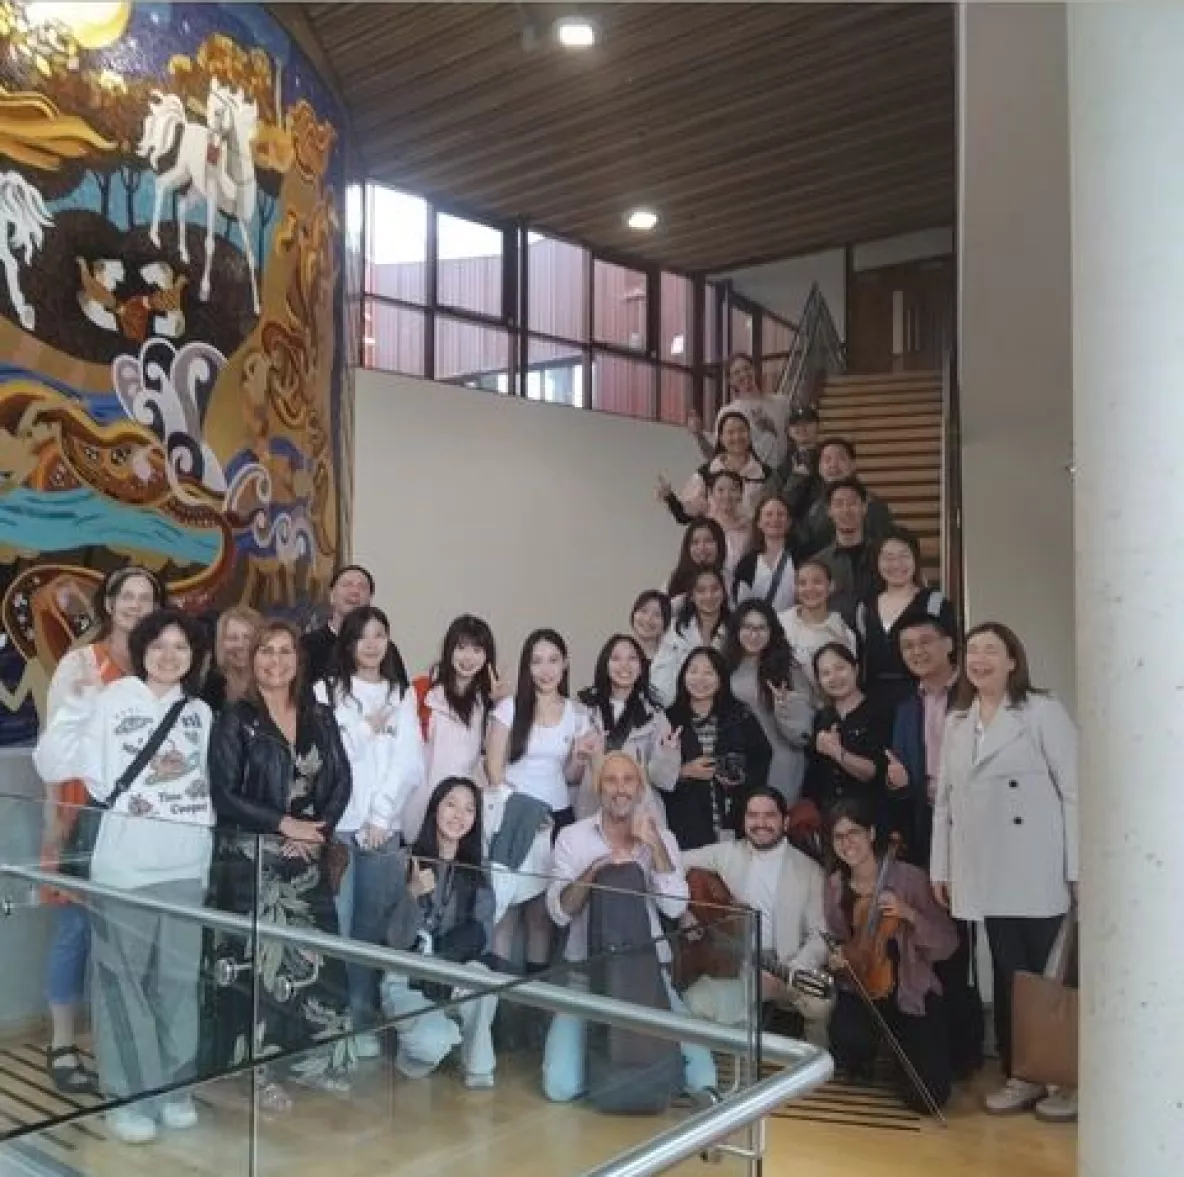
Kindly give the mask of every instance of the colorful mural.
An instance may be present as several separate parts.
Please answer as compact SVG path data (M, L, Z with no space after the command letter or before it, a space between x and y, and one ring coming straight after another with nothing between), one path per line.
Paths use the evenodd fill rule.
M20 3L0 0L0 560L0 745L32 740L50 675L64 652L93 628L92 592L108 568L132 560L157 570L183 605L201 612L238 601L295 616L324 595L341 536L348 535L341 440L349 431L341 332L343 145L338 104L284 30L259 4Z

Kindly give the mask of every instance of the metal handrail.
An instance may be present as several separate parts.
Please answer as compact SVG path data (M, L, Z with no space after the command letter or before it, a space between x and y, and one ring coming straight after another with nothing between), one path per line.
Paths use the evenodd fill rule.
M30 866L0 863L0 875L187 920L221 931L282 942L373 968L395 971L417 979L472 990L498 993L498 986L490 986L490 978L505 978L509 999L557 1013L565 1013L683 1043L700 1045L725 1052L744 1053L749 1049L748 1032L701 1021L688 1015L653 1009L542 981L522 981L515 977L412 952L375 945L307 928L296 928L258 921L247 916L185 905ZM761 1034L762 1056L777 1064L794 1066L830 1057L815 1046L774 1035Z
M788 396L795 404L801 402L806 382L814 371L824 370L828 373L842 371L845 367L845 349L827 302L818 284L813 283L808 294L791 351L776 388L777 394Z
M628 1150L598 1167L585 1173L582 1177L644 1177L661 1172L710 1148L713 1144L763 1118L787 1101L801 1096L829 1079L833 1073L833 1061L827 1052L818 1051L819 1057L791 1065L788 1069L757 1083L706 1111L696 1114L677 1126Z
M196 922L218 930L279 941L358 963L476 992L505 994L513 1001L674 1041L742 1055L751 1048L748 1032L541 981L522 981L505 975L506 989L489 985L491 971L310 930L258 922L250 917L175 903L38 868L0 863L0 875ZM817 1047L777 1035L761 1033L761 1056L786 1068L593 1169L583 1177L646 1177L663 1172L764 1118L783 1102L802 1095L830 1078L834 1070L831 1055Z

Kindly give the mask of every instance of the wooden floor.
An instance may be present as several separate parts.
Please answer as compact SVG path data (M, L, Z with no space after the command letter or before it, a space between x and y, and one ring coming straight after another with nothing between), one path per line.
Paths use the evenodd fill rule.
M386 1062L365 1064L348 1098L292 1088L297 1104L291 1115L258 1118L256 1173L270 1177L368 1177L403 1173L432 1177L468 1172L519 1177L567 1177L584 1171L660 1130L663 1120L601 1116L579 1106L549 1106L537 1093L537 1074L525 1065L501 1067L496 1091L467 1092L454 1072L442 1072L429 1080L409 1082L395 1076ZM948 1113L951 1126L946 1130L910 1112L886 1089L831 1084L769 1120L766 1177L913 1177L917 1173L943 1177L1071 1177L1075 1170L1075 1129L1041 1124L1030 1117L995 1119L979 1112L976 1094L991 1082L985 1075L957 1092ZM153 1145L132 1148L107 1139L101 1119L93 1116L16 1138L20 1128L79 1110L49 1090L41 1069L39 1048L27 1043L0 1044L0 1177L248 1177L249 1083L245 1077L224 1078L199 1089L200 1125L187 1133L163 1134ZM685 1162L675 1172L737 1177L746 1170L740 1161L728 1157L719 1165Z

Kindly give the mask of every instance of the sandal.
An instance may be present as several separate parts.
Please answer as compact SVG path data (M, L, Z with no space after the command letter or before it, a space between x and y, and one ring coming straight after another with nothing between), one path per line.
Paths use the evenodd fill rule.
M281 1084L272 1080L266 1080L259 1086L257 1100L260 1110L272 1114L286 1114L292 1111L293 1102L289 1094Z
M76 1045L71 1044L66 1046L55 1048L51 1046L46 1049L46 1064L48 1073L57 1091L66 1095L98 1095L96 1079L84 1066Z

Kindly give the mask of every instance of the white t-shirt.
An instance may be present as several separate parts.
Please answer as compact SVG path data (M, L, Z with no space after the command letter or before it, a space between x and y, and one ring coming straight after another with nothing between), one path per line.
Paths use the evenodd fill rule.
M570 700L566 700L560 722L553 726L532 725L525 750L521 758L513 763L507 762L505 781L514 789L544 802L554 811L568 809L571 804L565 770L573 742L587 731L587 720ZM515 700L511 697L500 701L493 713L493 719L508 730L512 729L515 711Z
M786 857L788 843L783 838L775 849L763 851L756 851L752 854L751 865L746 881L746 894L743 900L760 914L761 925L761 951L775 950L774 935L774 913L777 902L777 890Z

